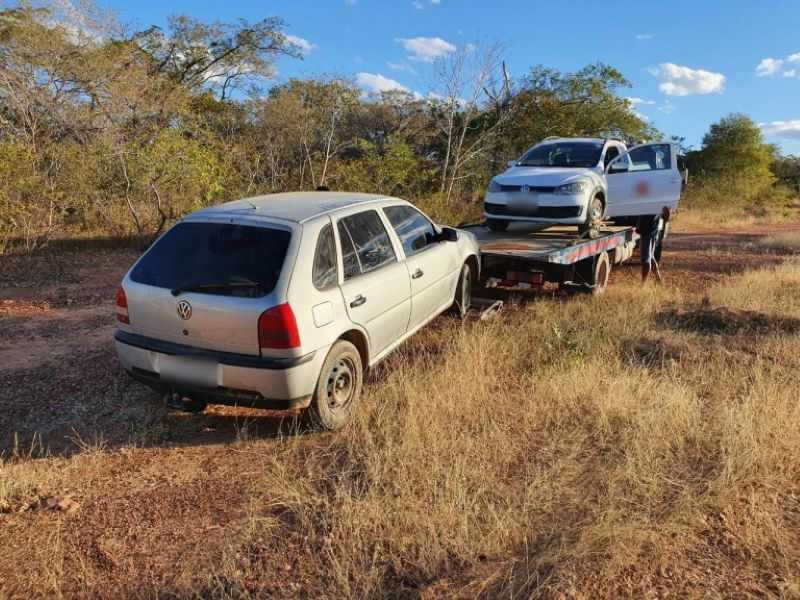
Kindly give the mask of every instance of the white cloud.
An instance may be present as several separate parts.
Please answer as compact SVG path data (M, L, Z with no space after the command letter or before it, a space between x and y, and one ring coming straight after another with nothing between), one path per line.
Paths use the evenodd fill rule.
M787 62L795 64L800 64L800 53L794 53L796 54L789 55L786 59Z
M395 41L403 45L406 50L411 53L408 57L410 60L418 62L430 62L447 54L456 50L454 45L438 37L431 38L421 37L415 38L396 38Z
M782 73L782 77L789 78L796 77L797 73L796 69L792 69L785 71Z
M291 43L298 47L302 54L307 54L318 47L318 46L301 37L292 35L285 35L286 39Z
M663 104L655 108L660 112L666 114L671 114L677 110L677 106L667 99Z
M642 105L654 105L656 101L642 99L637 97L626 97L625 99L630 103L632 107L636 107Z
M684 96L694 94L722 93L724 91L725 75L700 69L694 69L672 63L661 63L657 69L650 69L649 72L660 79L659 90L670 96Z
M650 34L639 34L634 37L638 40L643 41L650 40L654 38L654 35Z
M412 6L417 10L422 10L423 8L423 4L421 0L413 0L412 2Z
M416 70L407 63L403 61L398 63L388 62L386 64L391 70L403 72L407 72L411 74L416 74Z
M783 61L779 59L765 58L760 62L756 68L755 74L760 77L771 76L775 75L780 71Z
M441 0L430 0L431 4L437 5L441 4Z
M766 123L759 123L758 125L762 130L765 135L780 138L796 140L800 140L800 119L794 119L796 120L784 121L774 121Z
M409 92L409 90L398 82L379 74L374 74L361 72L356 75L356 81L359 87L369 92L382 92L395 90Z
M345 0L345 3L350 6L354 6L357 2L357 0Z

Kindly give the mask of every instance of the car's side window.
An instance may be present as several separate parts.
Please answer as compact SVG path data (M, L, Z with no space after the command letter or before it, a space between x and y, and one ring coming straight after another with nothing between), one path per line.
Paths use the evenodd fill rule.
M320 290L326 289L337 283L337 273L335 245L332 227L330 224L324 226L318 237L313 266L313 282L316 288Z
M417 210L409 206L393 206L384 208L385 213L401 241L405 254L408 256L427 248L435 239L436 231L430 220Z
M652 144L632 149L629 154L631 164L629 170L634 171L661 170L667 170L671 168L671 157L669 144Z
M376 210L370 210L341 218L338 222L338 229L344 266L344 276L346 280L368 272L396 259L388 234Z

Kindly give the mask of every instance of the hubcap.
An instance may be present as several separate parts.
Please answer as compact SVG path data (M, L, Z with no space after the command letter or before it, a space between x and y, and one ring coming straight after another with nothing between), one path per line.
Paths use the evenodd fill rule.
M342 409L346 407L351 403L355 388L355 366L349 357L341 357L333 366L328 374L327 383L327 396L330 409Z

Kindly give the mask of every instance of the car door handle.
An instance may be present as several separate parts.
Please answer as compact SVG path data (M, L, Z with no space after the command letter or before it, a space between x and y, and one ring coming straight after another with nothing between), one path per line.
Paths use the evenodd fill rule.
M362 305L366 302L366 298L359 294L356 297L350 304L350 308L355 308Z
M679 183L683 181L680 179L672 179L668 181L671 183Z
M417 269L412 275L412 279L417 279L423 276L425 274L424 273L421 269Z

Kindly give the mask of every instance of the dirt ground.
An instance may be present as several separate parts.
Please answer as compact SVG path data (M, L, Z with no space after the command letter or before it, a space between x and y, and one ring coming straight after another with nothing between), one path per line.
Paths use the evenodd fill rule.
M10 594L21 588L21 566L36 548L30 548L31 532L43 528L58 532L57 540L105 569L104 590L121 594L135 586L141 563L138 552L148 552L149 577L166 577L170 566L191 548L201 545L213 556L218 535L236 515L247 509L246 493L234 474L251 468L249 457L235 443L244 434L266 439L284 434L287 414L211 407L203 415L185 415L167 411L156 394L128 380L118 363L112 346L115 290L138 252L127 249L93 249L39 254L32 257L0 256L0 455L25 454L64 457L63 469L70 469L70 458L102 449L104 466L71 487L43 495L35 489L16 504L0 507L0 581L6 581ZM759 247L758 239L777 230L800 231L800 223L733 230L673 233L666 244L662 261L664 285L693 290L701 297L703 289L734 273L779 262L782 258ZM610 285L636 284L640 273L636 260L613 271ZM81 597L80 588L70 586L70 576L55 565L47 577L60 577L65 595ZM327 443L327 433L305 436L308 446ZM280 574L273 581L275 594L286 592Z

